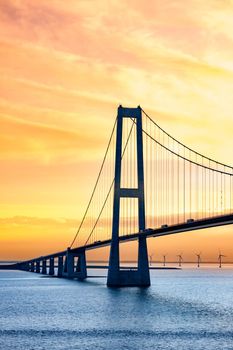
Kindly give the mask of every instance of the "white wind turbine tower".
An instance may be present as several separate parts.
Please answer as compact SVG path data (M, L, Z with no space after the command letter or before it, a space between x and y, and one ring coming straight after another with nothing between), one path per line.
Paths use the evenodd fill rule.
M181 253L178 255L177 256L179 260L178 261L179 266L180 268L183 260L182 255L184 253Z
M149 264L151 267L152 263L152 260L154 253L150 253L152 254L149 254Z
M201 251L199 254L195 254L197 257L197 267L199 268L200 267L201 257Z
M218 261L219 259L219 268L223 267L222 266L222 258L227 256L224 255L220 253L222 252L219 250Z

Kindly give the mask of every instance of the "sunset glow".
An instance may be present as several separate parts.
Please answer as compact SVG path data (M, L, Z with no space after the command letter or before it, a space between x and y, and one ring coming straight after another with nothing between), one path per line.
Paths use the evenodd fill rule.
M0 0L0 119L1 123L0 144L0 260L28 258L66 248L74 236L91 194L117 112L118 105L133 107L141 105L158 124L183 143L202 154L232 166L233 132L233 2L213 0L163 1L144 2L139 0L127 1L116 0L102 1L71 0L67 2L58 0ZM220 248L227 256L226 261L232 261L233 229L229 226L178 235L149 241L149 251L153 251L159 259L162 253L170 254L170 259L176 259L176 254L183 250L185 259L193 261L196 250L203 250L203 259L215 261ZM101 252L90 253L90 258L102 258ZM126 258L133 259L134 253L128 253Z

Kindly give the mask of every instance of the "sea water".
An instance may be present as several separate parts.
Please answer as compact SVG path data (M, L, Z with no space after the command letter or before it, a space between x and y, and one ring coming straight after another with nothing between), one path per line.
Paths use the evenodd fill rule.
M18 271L0 271L0 350L38 350L81 349L85 350L114 349L145 350L149 349L162 350L174 349L178 350L216 350L233 349L233 269L225 267L221 269L212 267L192 268L185 267L180 270L151 270L151 288L119 288L115 289L106 287L106 270L91 270L92 277L82 282L39 275L34 273Z

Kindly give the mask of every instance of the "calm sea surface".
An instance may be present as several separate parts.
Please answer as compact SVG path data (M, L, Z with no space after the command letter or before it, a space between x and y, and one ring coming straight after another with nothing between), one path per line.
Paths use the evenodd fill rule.
M10 271L0 271L0 350L79 349L110 349L121 349L144 350L148 349L211 350L233 349L233 269L225 267L221 269L208 267L199 269L191 267L180 270L155 270L151 271L152 286L146 289L132 288L111 289L106 287L106 279L98 277L106 274L106 270L96 270L91 272L93 277L83 282L54 278L50 278L28 272Z

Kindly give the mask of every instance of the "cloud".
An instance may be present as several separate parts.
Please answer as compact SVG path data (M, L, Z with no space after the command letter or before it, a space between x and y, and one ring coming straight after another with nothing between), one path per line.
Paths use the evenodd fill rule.
M41 158L49 161L66 154L72 154L76 153L78 157L82 158L89 157L91 150L94 154L101 147L102 143L102 139L100 135L95 133L90 130L89 134L84 135L82 131L77 130L77 131L66 130L42 124L43 123L25 122L24 120L10 116L0 114L1 122L0 154L2 158Z
M72 228L77 226L78 224L78 220L73 219L61 218L49 218L37 217L19 216L16 216L12 217L1 217L0 220L0 225L6 225L23 226L27 225L32 226L61 226Z
M72 13L72 11L62 10L62 12L56 4L57 2L49 3L46 1L40 1L40 3L28 1L16 1L12 0L8 1L1 0L0 5L0 13L1 23L5 25L5 29L9 36L15 35L22 40L26 40L33 41L33 40L50 43L54 42L55 46L57 41L62 35L62 31L57 30L62 27L65 28L75 22L80 24L81 18L76 12L75 17Z

